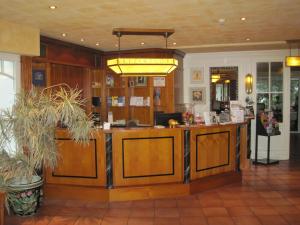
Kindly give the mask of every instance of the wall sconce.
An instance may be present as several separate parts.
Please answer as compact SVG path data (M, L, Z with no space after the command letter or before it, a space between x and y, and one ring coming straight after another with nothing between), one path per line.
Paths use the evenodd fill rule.
M247 94L251 94L253 90L253 78L252 74L247 74L245 77L245 89Z

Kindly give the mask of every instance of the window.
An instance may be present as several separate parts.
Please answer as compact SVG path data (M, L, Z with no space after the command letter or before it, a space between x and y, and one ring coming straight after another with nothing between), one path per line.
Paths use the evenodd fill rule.
M10 107L13 103L14 99L14 95L16 91L15 84L15 66L13 61L1 60L0 61L0 108L3 109Z
M19 60L19 56L8 54L0 53L0 111L9 108L13 105L14 101L14 97L19 85L19 69L20 65ZM14 140L11 140L10 143L6 143L5 147L9 152L13 154L15 148L15 144Z
M283 62L262 62L257 64L257 82L256 86L257 92L257 103L260 109L263 104L265 109L266 110L273 111L274 115L278 122L282 122L283 102Z

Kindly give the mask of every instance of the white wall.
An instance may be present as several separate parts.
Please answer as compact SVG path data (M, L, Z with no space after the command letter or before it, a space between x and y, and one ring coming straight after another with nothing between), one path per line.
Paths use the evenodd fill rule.
M184 103L190 103L189 92L189 87L206 87L206 104L199 105L195 106L195 110L201 113L205 111L209 111L210 95L209 68L211 67L238 66L238 88L239 86L238 95L238 100L245 106L245 99L247 95L245 91L244 78L247 73L252 73L254 81L253 88L253 92L250 96L256 101L256 62L265 62L280 61L284 62L285 56L289 55L289 50L273 50L271 51L251 51L229 52L203 53L190 53L185 55L184 62L184 86ZM290 118L290 71L289 67L284 67L283 92L283 123L280 123L281 136L276 136L271 138L271 158L276 159L289 159L289 142L290 134L289 136ZM204 82L201 84L191 84L190 79L190 72L191 68L196 68L198 67L204 69ZM258 158L266 158L267 138L259 136ZM252 121L252 158L254 157L255 143L255 121Z

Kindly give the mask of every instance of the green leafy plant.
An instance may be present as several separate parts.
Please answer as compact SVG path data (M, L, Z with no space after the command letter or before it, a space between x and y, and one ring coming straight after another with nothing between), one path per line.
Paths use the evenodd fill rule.
M90 137L92 123L90 119L83 108L84 102L81 97L81 91L71 88L67 85L61 84L41 90L34 89L28 92L24 91L16 95L15 103L11 109L1 111L0 116L0 190L9 191L9 185L13 180L25 178L29 183L35 174L36 176L43 167L55 168L57 163L58 155L55 139L55 133L58 124L63 124L69 132L71 137L78 142L87 143Z

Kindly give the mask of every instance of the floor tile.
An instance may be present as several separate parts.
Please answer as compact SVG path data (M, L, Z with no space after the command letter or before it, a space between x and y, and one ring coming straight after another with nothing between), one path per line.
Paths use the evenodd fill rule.
M176 208L155 208L155 217L163 217L174 218L179 217L179 210Z
M107 209L107 210L104 216L107 217L129 217L130 213L130 209L120 208L114 208L112 209Z
M300 214L296 214L298 215L283 215L283 217L289 224L290 225L300 225Z
M155 209L153 208L132 208L131 210L130 217L154 217L155 213Z
M208 224L211 225L235 225L234 222L231 217L211 217L207 218L208 220Z
M74 225L78 218L79 217L69 216L56 216L52 218L52 219L48 225Z
M205 216L209 217L220 216L227 216L229 215L226 209L227 208L221 207L207 207L202 209Z
M250 207L253 213L258 216L274 215L278 215L278 212L272 207Z
M180 217L180 224L183 225L207 225L208 223L207 224L207 219L204 217L192 217L188 216L190 217Z
M128 218L124 218L120 217L119 218L115 217L104 217L102 220L102 221L101 225L127 225L128 221Z
M133 201L132 203L132 207L138 208L136 207L143 208L153 208L154 206L154 200L140 200L138 201Z
M204 215L202 210L203 209L194 207L192 208L183 208L179 209L179 213L181 217L204 217Z
M177 218L155 218L154 221L154 225L181 225L180 222L181 221Z
M263 225L289 225L288 223L283 217L279 216L274 216L275 215L271 216L258 216L259 219L262 224Z
M297 214L300 214L300 209L295 206L274 206L274 209L281 215Z
M128 223L128 225L154 225L154 218L129 218Z
M232 217L232 218L235 223L235 225L261 225L261 224L257 217L249 216L239 216L237 217Z
M249 216L253 215L253 214L250 208L248 207L242 206L239 206L235 207L228 207L226 208L230 216Z
M101 219L94 217L79 217L75 223L74 225L100 225L102 221Z
M168 208L177 207L177 200L161 199L159 200L155 200L155 207L160 208Z

